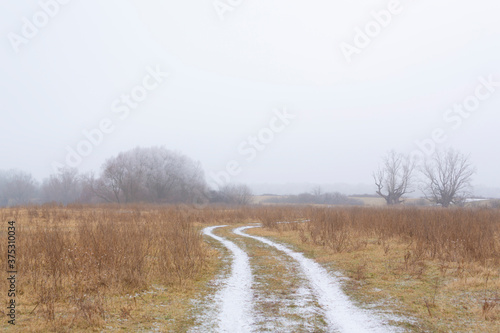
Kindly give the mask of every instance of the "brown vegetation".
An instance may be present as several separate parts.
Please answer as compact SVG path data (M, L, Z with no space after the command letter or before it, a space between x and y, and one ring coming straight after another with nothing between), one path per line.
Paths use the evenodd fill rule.
M339 252L352 250L362 245L357 242L361 236L368 238L375 238L382 243L393 238L398 238L406 242L412 257L435 259L451 262L478 262L484 264L491 263L496 265L500 264L500 211L489 209L420 209L416 208L396 209L353 208L347 209L310 209L310 221L302 232L306 232L311 242L325 246Z
M106 298L113 295L131 293L143 290L155 283L166 285L178 285L195 278L203 269L209 256L201 236L190 221L188 212L176 208L161 210L144 210L137 207L121 207L91 208L73 206L69 208L46 207L0 210L0 220L17 220L17 260L19 281L18 288L18 303L32 305L32 309L21 308L18 318L25 318L28 312L44 318L51 326L70 328L81 325L99 326L106 318ZM0 253L6 253L5 242L0 242ZM5 256L1 256L1 264L5 267ZM2 238L6 238L2 229Z
M88 206L42 206L4 209L0 210L0 221L16 220L18 279L18 328L22 331L69 331L120 327L124 329L149 329L158 321L173 330L190 326L186 318L190 305L189 301L217 271L218 263L217 253L204 242L200 232L202 226L216 224L248 224L258 222L269 228L266 235L288 235L285 240L315 254L319 262L330 262L356 281L374 286L401 300L407 307L409 314L424 315L436 321L443 320L443 316L463 316L462 310L451 310L446 306L454 302L485 322L494 324L499 322L500 210L487 208L473 209L404 208L400 209L352 207L338 208L279 206L232 207L216 206L197 207L182 206L126 205ZM365 288L360 297L371 297L375 293ZM0 239L7 240L6 225L0 231ZM1 279L2 294L6 294L7 279ZM0 253L6 253L6 241L0 241ZM476 300L471 303L461 296L466 294ZM6 255L1 255L0 264L5 267ZM302 221L307 223L276 223L289 221ZM445 294L449 296L449 303L443 299ZM415 289L401 288L410 284ZM140 326L130 326L132 322Z
M276 237L284 242L294 244L318 261L336 268L352 278L346 285L347 291L356 298L371 303L388 302L393 304L389 307L405 316L415 317L420 324L410 327L412 331L472 331L497 332L500 319L500 210L487 208L456 209L430 208L315 208L308 208L305 214L310 221L306 223L270 224L267 231L251 230L262 235ZM398 306L389 300L397 300Z
M116 297L143 292L155 284L172 289L184 287L190 288L208 272L213 271L216 261L214 253L203 241L198 224L226 224L259 220L266 216L273 221L286 219L282 210L265 208L257 209L244 208L236 209L217 208L208 206L202 209L185 206L156 206L155 205L120 205L93 206L71 205L67 207L52 205L0 209L0 221L5 221L5 227L0 229L0 253L6 254L7 222L15 219L17 240L18 292L16 296L18 304L18 327L21 331L53 329L60 331L101 327L110 320L115 312L123 319L131 319L131 304L116 301ZM2 295L6 295L7 279L1 279ZM6 268L6 255L0 255L0 264Z

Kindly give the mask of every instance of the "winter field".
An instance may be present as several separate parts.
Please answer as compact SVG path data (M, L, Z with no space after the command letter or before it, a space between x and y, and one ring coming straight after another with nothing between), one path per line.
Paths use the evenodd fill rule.
M3 329L15 332L102 332L125 331L150 332L497 332L500 325L500 210L489 208L391 208L279 206L215 207L133 205L88 206L70 205L0 209L1 221L16 220L18 281L16 287L16 329L7 324L6 297L0 315ZM7 279L0 279L1 295L7 295L9 284ZM0 242L0 253L7 253L7 242ZM7 239L7 226L0 230L0 238ZM7 255L1 255L1 267L7 267Z

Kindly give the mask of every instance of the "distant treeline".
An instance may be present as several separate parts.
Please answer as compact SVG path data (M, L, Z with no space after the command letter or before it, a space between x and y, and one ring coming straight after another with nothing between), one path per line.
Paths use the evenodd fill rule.
M362 200L352 198L337 192L331 193L320 193L316 190L311 193L303 193L296 195L280 196L269 198L262 202L268 203L285 204L312 204L335 205L362 205L364 204Z
M159 203L186 203L195 204L214 203L237 204L242 205L250 203L251 197L251 190L246 185L227 185L215 190L209 188L206 182L203 170L199 164L186 156L169 150L164 147L151 147L149 148L136 148L119 154L105 161L98 175L93 173L81 174L74 168L62 168L55 174L50 175L40 183L30 174L23 171L13 170L0 172L0 206L7 206L48 203L52 202L64 204L73 203L129 203L136 202Z

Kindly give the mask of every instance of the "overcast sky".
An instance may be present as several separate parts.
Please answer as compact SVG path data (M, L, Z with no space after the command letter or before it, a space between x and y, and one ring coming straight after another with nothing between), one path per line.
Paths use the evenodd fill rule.
M452 147L470 155L478 170L474 184L499 187L500 61L500 2L490 0L404 0L400 1L312 0L173 1L165 0L72 0L12 1L0 0L0 69L0 169L16 168L32 172L39 180L52 172L55 165L75 164L81 171L98 170L107 157L137 146L164 145L201 162L210 182L212 174L231 173L230 181L249 183L372 183L371 174L388 150L424 155L434 148Z

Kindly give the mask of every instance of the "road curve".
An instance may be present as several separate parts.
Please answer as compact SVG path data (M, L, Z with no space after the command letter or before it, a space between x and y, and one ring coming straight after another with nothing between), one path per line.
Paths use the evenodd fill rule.
M226 226L214 226L203 229L204 234L222 243L232 254L233 258L230 275L224 283L224 287L218 292L215 299L218 305L218 324L219 332L241 333L252 332L254 320L253 311L253 301L252 286L253 280L248 255L234 243L214 234L212 230Z
M332 276L320 265L314 261L306 257L301 253L296 252L281 244L276 243L264 237L255 236L244 233L246 229L254 228L259 226L245 226L233 230L234 233L241 236L251 238L273 247L283 252L297 261L315 293L319 304L322 308L330 330L337 332L392 332L393 330L384 323L382 319L366 311L355 306L343 292L340 287L339 280Z

